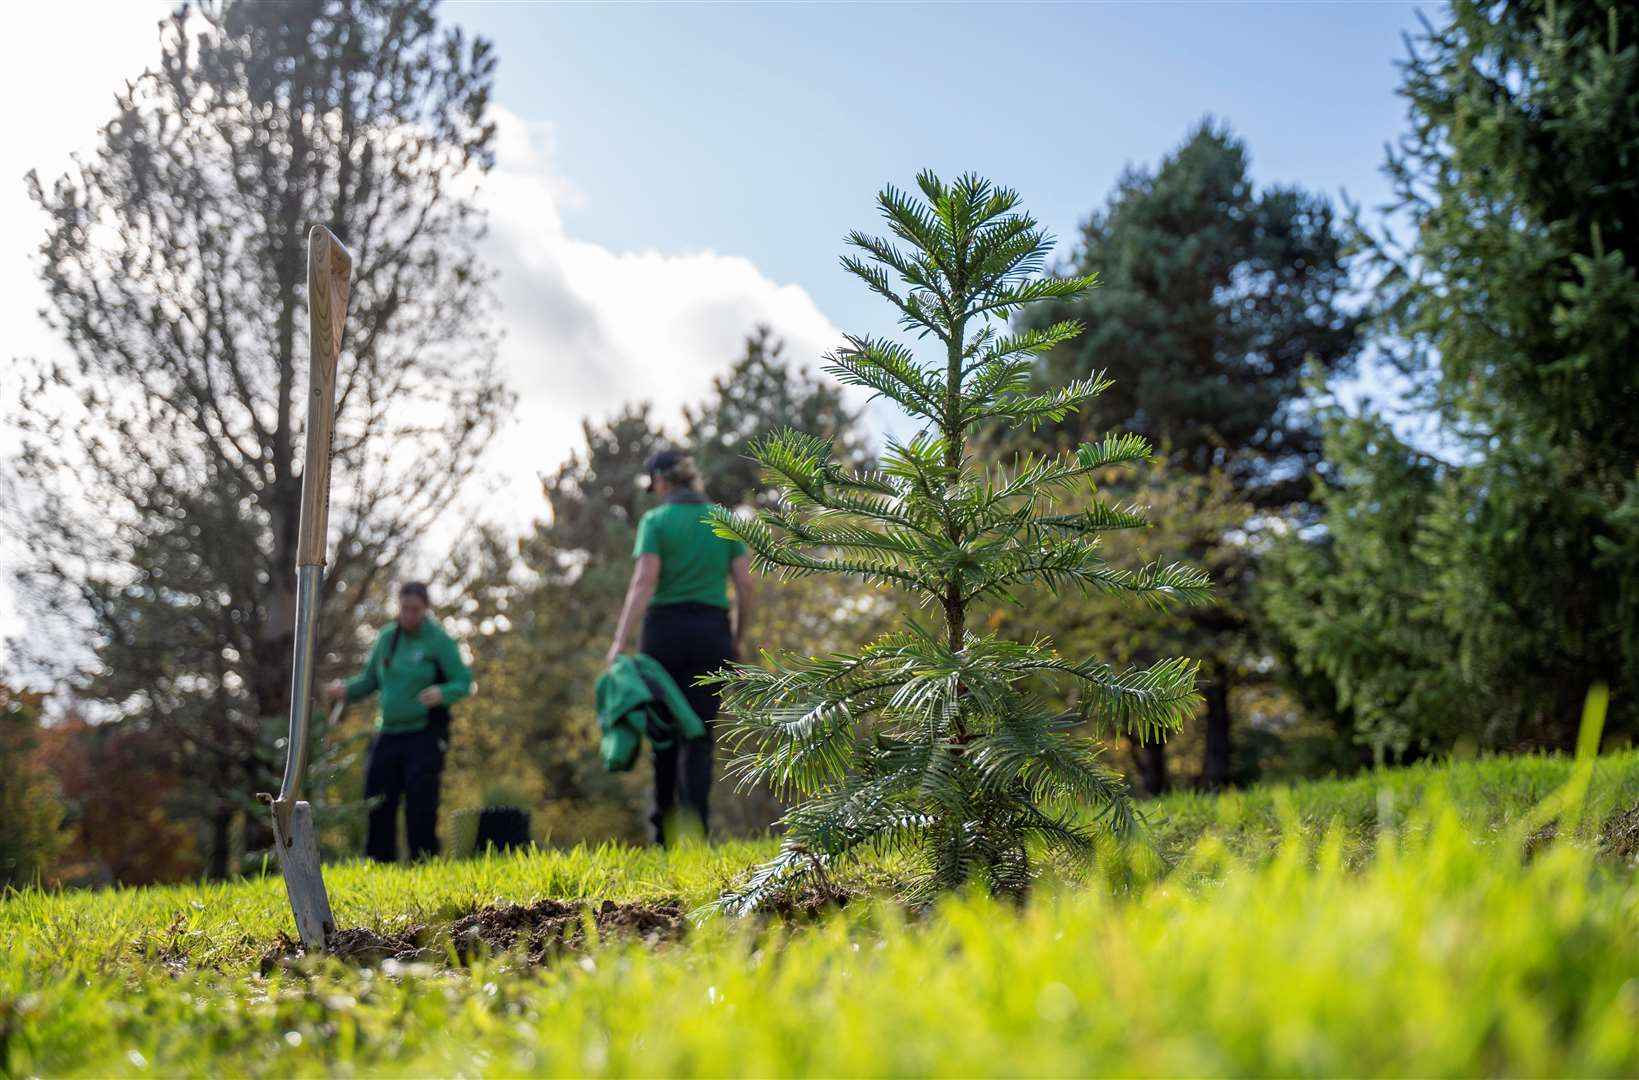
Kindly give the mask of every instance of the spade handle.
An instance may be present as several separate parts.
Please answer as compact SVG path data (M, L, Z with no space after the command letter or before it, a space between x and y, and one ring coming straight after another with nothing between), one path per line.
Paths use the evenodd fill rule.
M331 458L333 445L337 369L349 296L352 257L344 245L323 225L315 225L309 233L308 262L311 355L309 368L307 429L297 553L297 566L323 566L326 560Z

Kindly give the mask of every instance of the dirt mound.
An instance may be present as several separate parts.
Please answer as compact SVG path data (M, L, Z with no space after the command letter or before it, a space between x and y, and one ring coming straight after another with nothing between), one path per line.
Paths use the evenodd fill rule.
M540 964L566 952L586 950L588 916L599 940L635 939L650 947L682 938L687 926L681 905L673 900L657 904L618 903L607 900L597 904L547 899L527 906L509 905L486 908L456 920L445 934L420 925L395 934L384 934L365 928L345 928L334 935L327 954L348 963L372 967L388 962L442 964L448 962L452 943L456 959L462 962L483 954L517 954L531 964ZM281 932L278 944L263 956L260 967L264 975L279 967L292 968L305 956L300 944Z
M651 947L683 937L687 924L680 904L671 901L656 905L622 904L607 900L594 907L574 902L547 899L527 906L505 906L485 909L456 921L451 928L451 936L462 959L480 952L520 952L532 963L540 963L566 950L583 950L587 944L587 928L589 920L600 939L634 938Z
M1600 822L1597 835L1599 855L1625 861L1639 860L1639 803L1625 811L1617 812ZM1558 823L1550 821L1526 838L1523 855L1529 860L1558 837Z
M397 934L384 935L365 928L350 928L338 932L333 939L329 951L334 956L362 966L374 966L388 960L406 963L428 959L432 950L421 945L420 940L424 933L421 927Z
M1625 860L1639 859L1639 803L1625 811L1614 815L1601 824L1600 836L1603 853Z
M338 931L332 939L328 954L336 958L362 967L377 966L389 960L401 963L423 962L441 958L443 954L423 945L426 929L418 926L397 934L382 934L367 928L350 928ZM293 968L304 958L305 953L300 943L281 931L278 943L264 954L259 964L263 976L280 967Z

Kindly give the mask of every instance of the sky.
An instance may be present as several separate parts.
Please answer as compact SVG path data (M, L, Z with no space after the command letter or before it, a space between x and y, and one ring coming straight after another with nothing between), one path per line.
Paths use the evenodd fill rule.
M491 218L485 255L499 274L503 366L520 403L487 460L490 483L471 511L520 526L544 511L537 481L578 443L580 417L611 415L624 401L649 400L668 424L732 362L754 323L771 323L794 359L815 364L842 334L893 331L891 314L837 266L847 231L874 227L872 197L885 182L909 187L918 170L977 171L1014 188L1068 251L1081 221L1104 200L1124 167L1155 163L1206 116L1225 122L1247 142L1257 183L1297 184L1374 207L1386 199L1382 148L1405 127L1404 103L1394 94L1403 34L1417 27L1416 5L1397 2L1198 2L943 4L563 4L445 0L443 18L496 43L498 161L480 196ZM11 104L0 149L0 393L12 358L64 354L35 312L44 304L33 257L44 226L21 181L31 167L51 178L93 145L119 86L158 58L156 23L171 5L147 0L64 0L22 6L10 16L16 48L0 71L0 91ZM9 554L0 531L0 639L27 630L4 571ZM0 468L16 440L0 420ZM873 424L891 430L895 419L877 412Z

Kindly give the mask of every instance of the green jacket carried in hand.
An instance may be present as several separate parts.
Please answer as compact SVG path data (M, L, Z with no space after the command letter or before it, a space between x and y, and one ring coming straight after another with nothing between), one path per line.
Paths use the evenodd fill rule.
M429 709L419 701L420 692L435 685L441 690L445 706L452 704L471 693L472 677L453 638L429 617L413 632L403 631L396 621L382 628L362 672L346 683L347 700L350 704L380 691L377 727L385 734L415 733L427 727Z
M705 727L671 677L657 661L646 655L621 655L597 681L595 691L599 726L602 734L600 751L605 769L612 772L627 771L634 765L642 739L646 736L655 748L665 749L680 734L683 739L701 738L706 734Z

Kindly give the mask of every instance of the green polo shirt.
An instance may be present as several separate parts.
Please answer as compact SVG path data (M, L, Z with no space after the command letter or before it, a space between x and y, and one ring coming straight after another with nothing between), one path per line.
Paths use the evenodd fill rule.
M729 608L727 584L733 560L747 552L743 544L717 536L706 518L714 507L704 499L673 498L643 515L638 526L633 557L654 553L660 557L659 583L650 604L656 606L691 603Z

